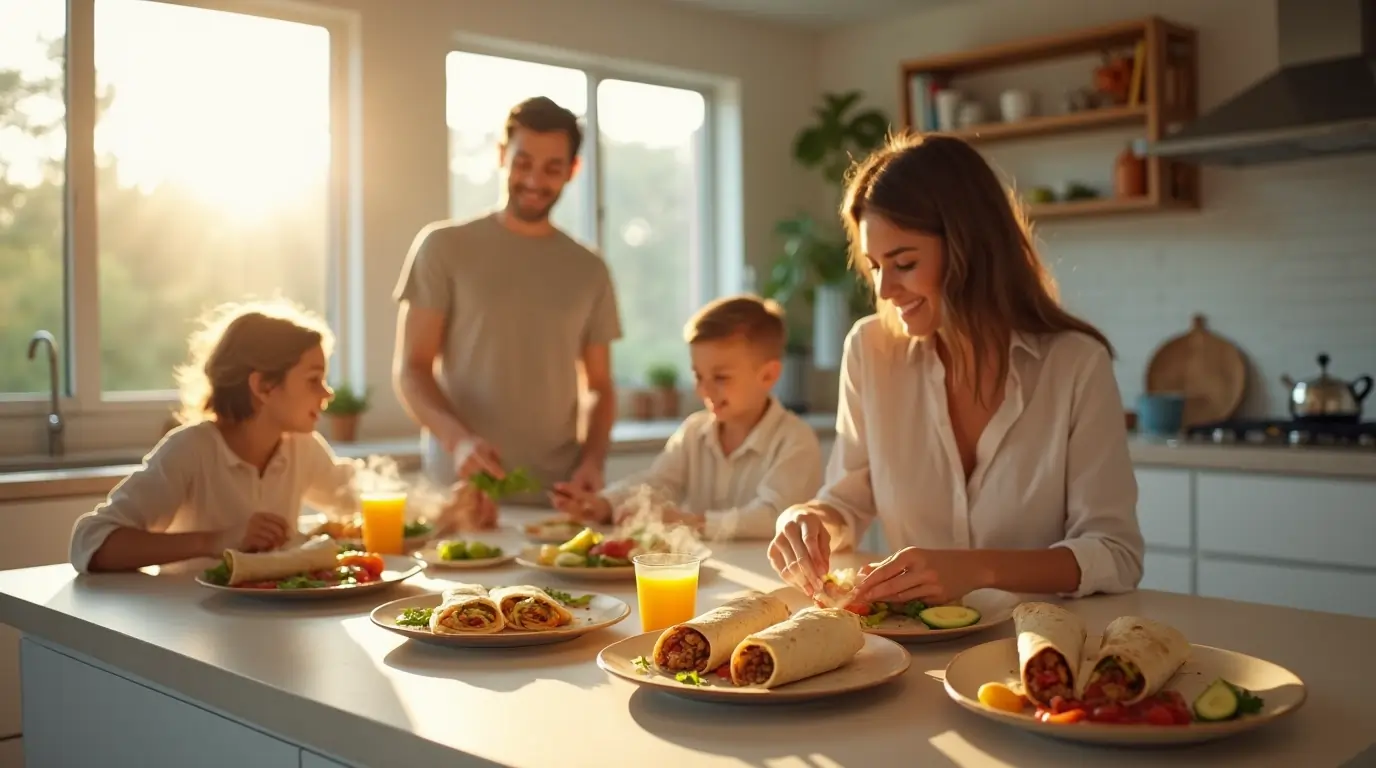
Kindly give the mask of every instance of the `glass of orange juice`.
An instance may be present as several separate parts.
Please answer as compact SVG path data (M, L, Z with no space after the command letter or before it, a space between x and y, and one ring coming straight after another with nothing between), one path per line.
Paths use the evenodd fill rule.
M364 547L369 552L381 554L403 554L405 515L407 496L402 490L393 492L373 492L361 494L362 530Z
M701 559L692 555L664 553L641 554L633 558L642 630L646 632L661 630L696 617L696 599Z

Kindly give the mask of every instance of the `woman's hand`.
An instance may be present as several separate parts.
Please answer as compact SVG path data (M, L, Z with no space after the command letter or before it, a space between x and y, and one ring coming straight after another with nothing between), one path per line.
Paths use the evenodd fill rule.
M440 530L463 532L490 530L496 528L498 520L498 511L496 503L487 495L471 483L461 482L452 485L452 498L440 511L438 525Z
M605 524L612 521L612 510L609 500L572 482L555 483L548 495L553 508L584 525L597 524Z
M859 571L856 598L857 602L891 601L900 602L919 600L932 605L939 605L958 600L973 590L989 586L988 570L980 561L979 552L972 550L929 550L910 547L902 549L877 565L866 566Z
M243 537L238 548L244 552L258 552L274 550L286 542L289 536L288 522L282 517L273 513L259 512L253 514L248 520Z
M824 576L829 572L830 536L819 514L799 505L784 512L789 517L769 545L768 554L772 566L784 581L802 590L810 597L821 590Z

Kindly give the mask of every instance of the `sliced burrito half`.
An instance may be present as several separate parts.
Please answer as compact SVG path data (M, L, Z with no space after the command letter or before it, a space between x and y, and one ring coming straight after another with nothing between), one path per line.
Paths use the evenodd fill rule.
M865 639L859 616L843 609L831 608L805 608L784 621L748 636L733 651L730 668L732 680L736 685L772 689L838 669L851 661L864 645Z
M486 588L476 584L459 584L444 591L441 604L431 613L430 629L434 634L449 635L488 634L499 632L505 627L505 622L496 602L490 597Z
M1083 654L1086 637L1085 625L1081 618L1060 606L1043 602L1025 602L1018 605L1013 612L1019 659L1020 675L1025 695L1033 702L1046 707L1056 695L1068 700L1074 697L1076 680Z
M267 552L250 553L229 549L224 552L223 557L230 570L229 585L234 586L250 582L269 581L311 572L334 569L337 563L338 545L329 536L321 535L310 539L300 546Z
M785 620L789 617L788 607L780 598L766 594L750 594L730 600L720 606L683 623L671 627L662 632L655 644L652 658L656 666L663 671L673 673L693 670L703 674L727 664L736 646L749 635Z
M1106 627L1100 649L1087 660L1077 692L1087 704L1112 703L1135 704L1158 692L1188 659L1190 644L1182 632L1164 623L1137 616L1125 616L1115 619Z
M502 614L510 628L525 631L544 631L556 629L573 623L573 615L543 590L533 586L523 585L503 587L492 590L491 597L498 605Z

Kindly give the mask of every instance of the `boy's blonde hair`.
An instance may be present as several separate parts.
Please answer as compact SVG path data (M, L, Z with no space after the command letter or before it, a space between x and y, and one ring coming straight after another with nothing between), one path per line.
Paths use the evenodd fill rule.
M244 421L255 413L255 405L249 383L250 373L259 372L267 383L279 384L307 351L320 346L328 359L333 343L333 337L327 325L315 315L284 301L225 304L204 316L200 328L189 337L190 362L176 371L181 405L178 417L182 423L197 423L208 419L228 423Z
M768 360L781 360L784 354L787 334L783 311L777 302L752 295L739 295L715 300L698 311L685 325L684 336L688 344L726 339L741 336Z

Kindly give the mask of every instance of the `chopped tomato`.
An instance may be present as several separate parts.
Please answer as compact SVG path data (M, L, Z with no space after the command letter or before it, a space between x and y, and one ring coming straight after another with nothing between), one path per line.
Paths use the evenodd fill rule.
M729 662L722 665L715 670L715 674L722 678L727 679L731 679L730 666Z
M1146 713L1145 719L1149 724L1161 726L1166 725L1175 725L1175 718L1171 711L1167 706L1159 704L1151 707Z
M385 568L385 564L381 556L375 554L352 553L338 557L338 566L357 566L367 571L375 577L379 577Z
M239 585L240 588L259 589L277 589L277 581L258 581L256 582L246 582Z
M1118 723L1123 721L1126 716L1126 710L1122 705L1114 703L1099 706L1094 708L1090 714L1090 720L1094 722L1107 723Z
M872 605L868 603L857 602L846 605L845 609L850 612L855 613L862 616L866 616L872 614Z
M1087 714L1084 709L1071 709L1058 713L1044 712L1037 717L1041 722L1053 724L1066 724L1077 723L1085 719Z
M628 559L631 551L636 545L635 541L630 539L622 539L620 540L605 540L594 547L592 553L611 558L620 559Z

